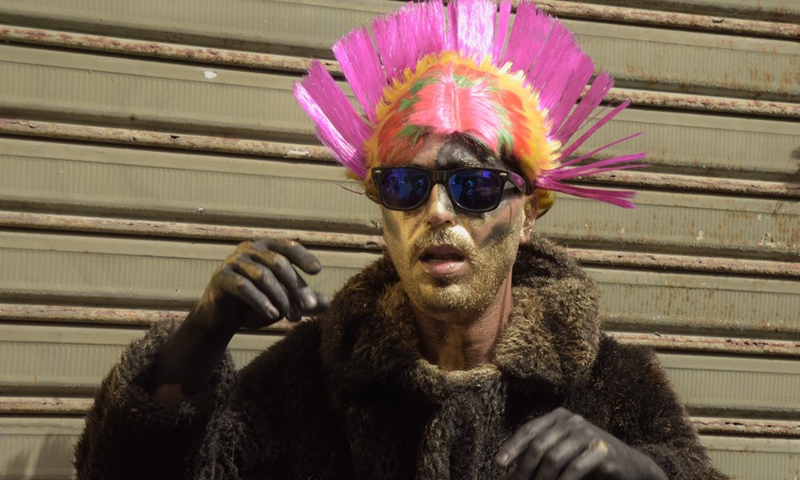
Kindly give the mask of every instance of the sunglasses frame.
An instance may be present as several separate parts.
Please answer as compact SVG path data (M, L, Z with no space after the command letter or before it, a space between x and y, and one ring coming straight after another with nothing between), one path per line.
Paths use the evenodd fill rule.
M450 201L454 208L465 213L483 213L491 211L497 208L502 200L502 193L505 189L505 184L510 183L524 194L528 194L530 190L528 183L522 176L510 171L496 168L471 166L442 170L437 170L411 165L405 166L383 167L372 167L371 172L372 182L377 192L378 198L383 206L391 210L400 211L408 211L416 209L429 200L434 185L439 184L443 185ZM489 208L477 210L465 208L455 200L450 189L449 179L454 175L466 171L487 171L497 174L502 181L501 192L496 203ZM384 201L379 182L382 175L393 169L416 170L424 172L430 181L426 195L422 196L418 202L407 208L396 208L388 206Z

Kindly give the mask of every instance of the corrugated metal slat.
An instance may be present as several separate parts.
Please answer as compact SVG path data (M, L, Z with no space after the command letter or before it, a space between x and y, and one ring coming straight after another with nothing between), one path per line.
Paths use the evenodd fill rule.
M343 1L248 2L240 0L221 8L182 0L170 3L169 7L154 4L155 0L140 1L134 6L91 0L62 1L56 9L44 0L4 0L0 12L29 19L35 18L41 27L71 25L105 25L98 33L108 33L109 24L116 24L116 35L194 39L202 38L221 46L244 46L255 49L266 44L275 53L298 52L324 57L329 55L328 47L342 34L355 26L367 23L374 12L391 10L397 3L377 0L370 2ZM798 46L791 42L732 37L722 38L717 35L654 29L643 31L641 27L603 24L566 20L567 25L578 35L584 48L595 57L601 67L609 70L616 78L637 83L675 87L691 85L692 91L699 92L710 89L725 89L745 96L756 94L760 97L795 98L800 94L796 58Z

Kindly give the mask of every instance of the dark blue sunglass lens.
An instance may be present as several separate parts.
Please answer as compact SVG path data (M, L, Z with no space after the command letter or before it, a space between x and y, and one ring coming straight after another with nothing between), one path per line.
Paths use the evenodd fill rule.
M495 172L484 170L477 169L473 170L467 170L455 173L450 178L450 192L455 203L465 210L480 211L486 211L496 208L502 196L504 180Z
M382 203L388 208L402 210L414 208L420 204L426 197L430 189L430 180L427 173L423 171L405 168L393 168L385 171L380 175L379 184L381 199Z

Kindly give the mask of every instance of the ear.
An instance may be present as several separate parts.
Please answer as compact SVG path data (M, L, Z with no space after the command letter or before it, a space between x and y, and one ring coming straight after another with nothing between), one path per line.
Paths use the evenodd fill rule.
M523 210L524 216L522 229L520 235L520 245L526 244L530 241L531 233L532 233L536 218L538 217L538 203L536 194L525 197L523 204Z

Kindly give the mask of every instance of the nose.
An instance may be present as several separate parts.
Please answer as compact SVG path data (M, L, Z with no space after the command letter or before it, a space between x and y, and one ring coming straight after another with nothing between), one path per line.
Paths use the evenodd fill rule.
M443 185L437 183L434 185L429 198L427 202L424 206L427 223L434 228L439 227L447 223L454 224L456 216L455 209Z

